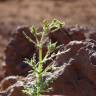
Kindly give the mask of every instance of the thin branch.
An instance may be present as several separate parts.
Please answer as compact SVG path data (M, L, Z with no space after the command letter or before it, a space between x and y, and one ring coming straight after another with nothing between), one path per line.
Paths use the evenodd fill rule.
M28 36L27 35L24 31L23 34L25 35L26 39L30 40L28 41L34 44L35 46L36 44L36 42L35 42Z
M52 56L48 58L46 58L42 61L45 62L51 60L53 60L51 59L57 56L59 56L66 53L70 51L70 49L67 50L62 52L58 52L57 54L50 55Z

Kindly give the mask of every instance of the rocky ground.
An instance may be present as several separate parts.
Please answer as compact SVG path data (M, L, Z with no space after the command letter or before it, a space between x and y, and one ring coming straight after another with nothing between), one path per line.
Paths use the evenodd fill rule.
M64 54L59 56L55 59L54 64L58 67L64 68L62 69L64 70L60 70L61 72L59 76L58 71L54 71L51 75L48 76L48 78L51 78L51 76L57 75L58 77L51 86L52 86L54 91L47 93L45 93L49 96L55 96L53 95L61 96L59 95L66 96L96 96L96 65L95 67L96 61L96 31L95 29L91 29L85 28L79 26L76 26L72 27L65 27L61 29L60 29L56 32L49 34L49 38L54 42L54 41L58 41L58 44L64 44L64 46L59 50L65 52ZM5 75L7 76L9 75L9 77L7 77L1 81L0 88L0 95L3 96L16 96L20 95L21 96L25 96L22 92L21 90L24 88L24 85L31 85L33 80L30 74L26 77L24 77L24 75L29 69L29 67L24 63L21 61L26 57L28 58L33 55L29 53L31 53L35 52L35 50L33 44L32 45L25 39L23 34L22 33L24 30L29 36L29 28L25 26L18 29L13 40L11 40L11 41L7 48L6 53L6 57L5 62L6 60L6 65L5 69L6 69ZM10 76L11 75L20 75L18 76Z

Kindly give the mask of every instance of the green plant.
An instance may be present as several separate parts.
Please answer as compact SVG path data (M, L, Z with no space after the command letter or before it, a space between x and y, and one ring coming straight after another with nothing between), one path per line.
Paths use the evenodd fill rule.
M49 90L49 84L56 78L54 77L50 78L52 79L46 79L44 82L44 78L54 70L54 67L52 67L53 58L64 53L65 52L58 52L60 51L55 52L56 50L60 48L60 46L57 46L57 42L53 43L52 44L51 40L47 39L48 35L50 32L54 32L59 29L63 27L64 25L64 23L63 23L58 20L54 19L55 20L50 21L52 22L48 21L44 21L43 23L43 27L42 25L43 30L42 32L38 32L36 28L33 25L30 29L32 35L33 34L36 40L32 40L31 38L27 36L25 32L24 33L25 37L31 42L34 44L38 52L39 57L38 55L39 60L37 62L36 57L36 53L34 53L33 57L30 59L26 59L24 62L30 65L32 68L31 72L32 78L34 78L32 86L30 87L28 86L24 88L26 89L22 91L27 94L29 96L39 96L44 92ZM49 63L48 66L45 68L43 68L44 65L47 61L51 61L50 65ZM47 51L46 54L43 54L43 48L46 46Z

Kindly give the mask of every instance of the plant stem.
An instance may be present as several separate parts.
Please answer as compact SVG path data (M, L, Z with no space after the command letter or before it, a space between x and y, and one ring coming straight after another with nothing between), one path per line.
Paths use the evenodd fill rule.
M37 84L38 82L37 91L37 96L40 96L41 89L42 77L42 63L43 65L42 58L42 46L39 46L39 59L38 72L38 77Z

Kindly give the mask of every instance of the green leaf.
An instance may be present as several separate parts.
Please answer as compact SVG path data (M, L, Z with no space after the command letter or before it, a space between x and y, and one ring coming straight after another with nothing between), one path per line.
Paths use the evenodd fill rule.
M33 25L30 29L31 33L34 35L36 35L37 31L37 30Z
M49 28L55 30L62 28L64 26L64 22L62 22L56 19L52 20L53 21L49 24Z
M48 52L51 53L56 49L56 46L57 42L53 43L51 43L51 40L48 45Z
M43 22L43 30L45 33L46 35L48 33L49 29L49 22L47 20Z

